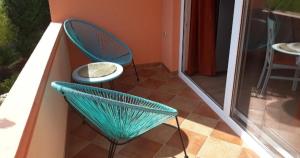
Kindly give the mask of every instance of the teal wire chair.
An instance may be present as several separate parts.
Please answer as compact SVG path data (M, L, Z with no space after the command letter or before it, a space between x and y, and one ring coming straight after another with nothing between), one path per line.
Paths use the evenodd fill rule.
M57 91L64 96L65 100L83 116L89 124L97 130L101 134L110 141L110 145L108 158L112 158L116 149L117 145L122 145L127 143L139 136L162 124L171 118L175 118L177 123L177 127L182 145L185 154L185 158L188 158L180 129L177 116L177 110L160 103L149 100L139 97L111 90L72 83L55 81L50 85Z
M134 68L137 81L139 81L139 77L137 71L133 58L132 52L128 46L111 33L97 26L82 20L74 19L69 19L64 22L64 29L68 37L91 61L96 62L106 61L111 62L117 63L123 66L128 65L132 63Z

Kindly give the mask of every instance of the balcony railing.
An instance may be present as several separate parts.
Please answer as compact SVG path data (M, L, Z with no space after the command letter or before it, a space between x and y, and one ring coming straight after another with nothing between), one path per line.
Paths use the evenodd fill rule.
M67 50L65 36L62 30L62 25L59 23L50 23L43 36L23 69L4 102L0 108L0 158L25 157L44 157L64 157L65 151L65 146L67 119L67 106L64 101L60 99L50 86L50 82L54 80L61 80L70 81L70 69L68 49Z

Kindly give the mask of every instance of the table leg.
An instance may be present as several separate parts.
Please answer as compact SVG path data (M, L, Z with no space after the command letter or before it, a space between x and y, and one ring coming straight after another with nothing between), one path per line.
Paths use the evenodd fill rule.
M300 59L299 55L296 59L296 64L299 68L295 70L294 79L293 83L292 90L295 91L297 90L298 82L297 78L298 79L299 79L300 71Z
M296 72L295 73L293 83L292 90L295 91L297 90L298 82L297 78L298 79L299 78L299 74L300 70L298 69L294 71Z

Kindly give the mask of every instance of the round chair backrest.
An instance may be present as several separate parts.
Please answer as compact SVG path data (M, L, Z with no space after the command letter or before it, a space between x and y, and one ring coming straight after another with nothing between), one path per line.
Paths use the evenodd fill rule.
M94 126L99 129L102 133L110 139L115 141L122 142L130 140L165 122L167 120L177 115L177 110L162 104L138 97L127 94L105 89L64 82L52 82L51 86L63 95L70 105L76 109L82 115Z
M114 59L128 54L131 53L129 47L117 38L111 33L95 25L81 20L73 19L69 19L64 22L64 29L67 35L74 44L93 61L95 62L100 61L110 61Z

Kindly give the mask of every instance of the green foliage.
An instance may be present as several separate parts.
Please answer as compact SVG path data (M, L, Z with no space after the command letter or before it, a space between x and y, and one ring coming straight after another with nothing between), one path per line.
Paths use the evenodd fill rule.
M0 47L0 66L7 66L12 63L18 58L18 54L15 53L14 49L9 47L3 46L4 47Z
M5 10L3 6L3 0L0 0L0 46L1 48L6 46L10 44L13 39L15 35L14 32L14 28L11 24L10 21L7 16Z
M29 57L50 21L50 15L49 11L48 0L0 0L0 68L2 68L0 74L2 74L0 81L0 94L8 92L11 87L16 79L18 75L8 76L16 71L20 71L15 66L7 67L17 60L22 56L24 60ZM7 71L12 73L4 73ZM6 76L2 75L5 74Z
M282 10L287 11L300 12L300 0L266 0L267 5L269 9L274 10Z
M14 39L16 34L15 33L15 29L11 23L11 22L7 15L6 16L6 11L4 7L4 1L2 0L0 0L0 67L2 66L6 66L13 62L13 61L17 59L17 55L14 48L13 43L15 43Z
M2 0L5 8L6 13L11 22L15 26L16 38L15 47L17 52L21 54L22 56L27 57L30 55L41 36L43 32L48 25L50 21L50 15L49 11L48 0Z
M16 74L12 75L10 78L3 80L5 81L0 82L0 94L3 94L9 92L9 91L13 85L18 76L18 74Z

